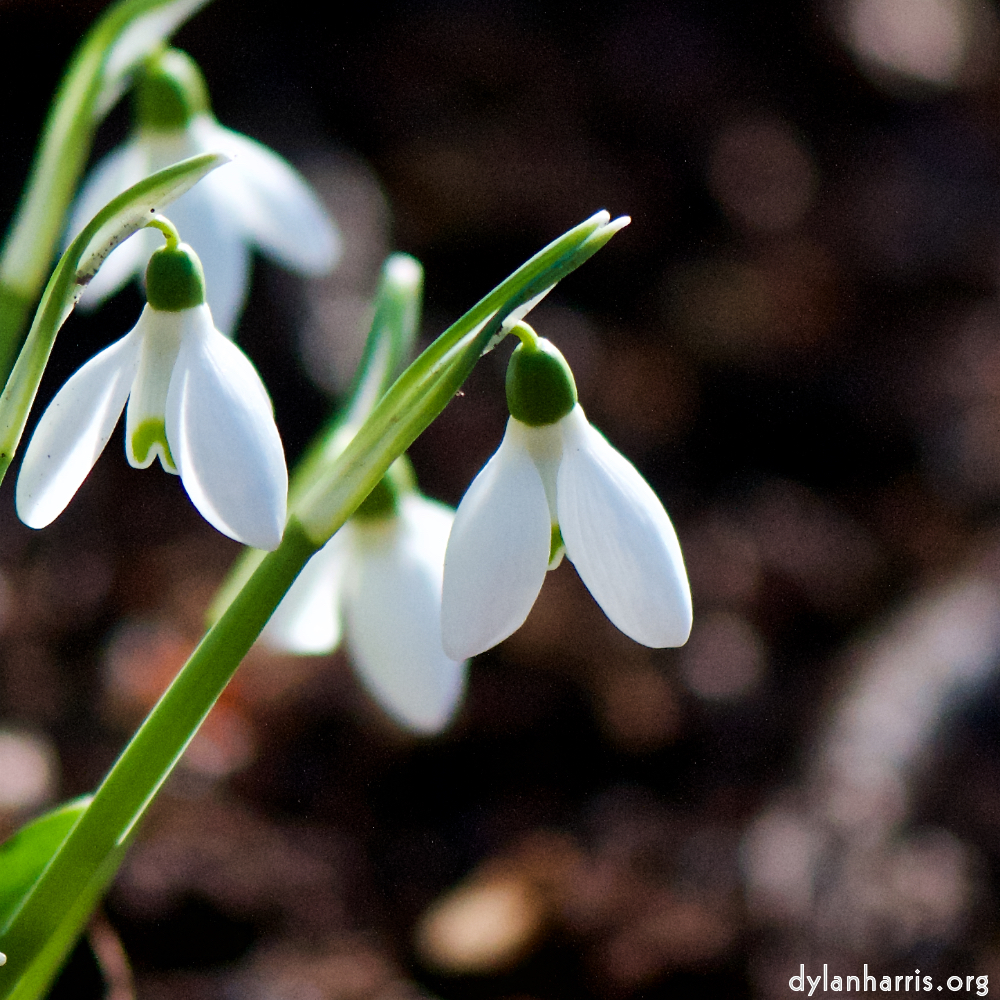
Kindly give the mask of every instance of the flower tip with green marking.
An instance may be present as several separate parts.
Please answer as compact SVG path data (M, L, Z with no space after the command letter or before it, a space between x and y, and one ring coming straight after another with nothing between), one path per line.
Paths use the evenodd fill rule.
M523 340L511 357L507 380L507 398L511 415L501 446L470 486L457 511L445 558L442 605L443 650L454 659L473 656L504 640L523 624L542 586L547 570L558 566L564 552L608 618L625 634L644 645L657 648L683 645L691 631L692 611L689 585L676 533L660 500L632 464L590 424L578 402L572 374L558 350L521 322L511 329Z
M153 253L147 268L148 301L134 329L80 367L58 392L39 421L23 460L15 492L19 518L34 529L46 526L64 510L103 451L126 404L126 455L131 466L145 469L157 459L165 471L179 475L192 502L206 520L225 535L253 547L272 550L280 543L286 517L288 480L283 449L267 391L249 359L215 327L206 298L202 265L191 247L168 235L168 245Z

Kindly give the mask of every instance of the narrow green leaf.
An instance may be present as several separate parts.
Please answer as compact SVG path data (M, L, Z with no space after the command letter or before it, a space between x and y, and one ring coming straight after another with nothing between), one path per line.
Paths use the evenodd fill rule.
M208 0L123 0L111 5L89 31L74 54L51 105L25 190L0 255L0 301L15 303L19 307L0 310L0 379L5 379L15 355L26 315L42 287L65 223L66 213L89 154L96 126L123 91L134 68Z
M87 796L62 805L27 824L0 845L0 929L6 927L32 886L37 880L86 808L91 798Z
M50 919L45 940L29 966L17 978L5 979L5 969L0 968L0 994L7 1000L42 1000L47 994L66 958L89 919L91 914L113 879L126 853L128 844L124 843L111 849L93 876L81 888L75 898L67 898L60 908L48 910Z
M144 179L115 198L96 215L65 251L47 284L26 341L0 398L0 482L4 476L14 456L57 333L71 312L85 287L112 249L143 226L151 216L185 192L210 171L229 161L224 154L203 154L177 163Z

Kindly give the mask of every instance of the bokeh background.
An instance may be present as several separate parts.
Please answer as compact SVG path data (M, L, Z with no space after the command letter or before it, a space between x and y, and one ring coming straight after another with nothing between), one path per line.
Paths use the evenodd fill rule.
M158 1000L531 1000L786 996L799 966L842 974L986 975L1000 988L1000 531L1000 19L994 5L973 0L844 0L840 2L382 2L343 6L216 0L175 37L203 65L220 121L278 148L316 183L345 235L345 259L332 277L308 284L259 261L239 340L265 375L290 457L299 453L345 386L358 356L380 261L393 248L416 254L428 271L424 335L429 340L541 245L601 207L634 222L532 314L533 324L571 359L587 414L644 472L673 515L688 562L697 617L686 648L651 652L610 627L567 563L552 574L522 631L473 663L465 706L443 737L419 740L397 729L358 687L346 655L300 659L253 651L154 808L105 906L55 989L59 997ZM204 610L238 549L197 517L175 477L129 469L117 438L63 517L37 534L16 522L10 478L0 491L0 831L8 832L53 802L91 789L201 634ZM10 217L59 70L102 4L88 0L0 1L0 72L4 81L0 219ZM489 356L411 453L425 491L453 505L503 435L505 347ZM98 313L69 319L42 389L43 402L76 366L135 322L142 299L130 289ZM128 131L127 101L101 127L94 156L111 149Z

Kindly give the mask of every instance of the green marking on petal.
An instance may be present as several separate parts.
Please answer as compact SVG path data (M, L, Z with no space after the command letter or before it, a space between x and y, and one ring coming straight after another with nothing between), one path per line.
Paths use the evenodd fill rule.
M561 562L565 551L565 545L559 524L553 524L551 530L550 551L548 569L555 569Z
M174 461L166 438L165 425L162 419L149 418L143 421L133 434L131 441L131 447L133 455L140 466L145 466L149 458L150 450L159 445L158 454L161 464L167 472L176 473L176 465Z

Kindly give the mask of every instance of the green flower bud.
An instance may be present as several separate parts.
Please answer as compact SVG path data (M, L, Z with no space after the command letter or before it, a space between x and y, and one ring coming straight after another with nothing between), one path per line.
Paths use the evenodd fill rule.
M577 403L577 390L571 370L560 351L550 341L539 337L536 342L522 342L512 354L506 374L506 394L510 414L516 419L531 426L541 426L555 423L569 413Z
M399 499L402 494L413 491L416 486L415 476L408 458L404 455L397 459L355 511L352 518L360 522L369 522L389 519L398 513Z
M146 290L148 305L157 310L174 312L197 307L205 302L205 285L203 269L197 254L186 244L182 243L174 247L166 246L159 249L151 255L146 271Z
M210 111L210 104L205 80L197 64L185 53L177 49L168 48L147 60L140 71L133 96L133 114L136 125L142 129L164 132L170 132L184 129L195 115Z

